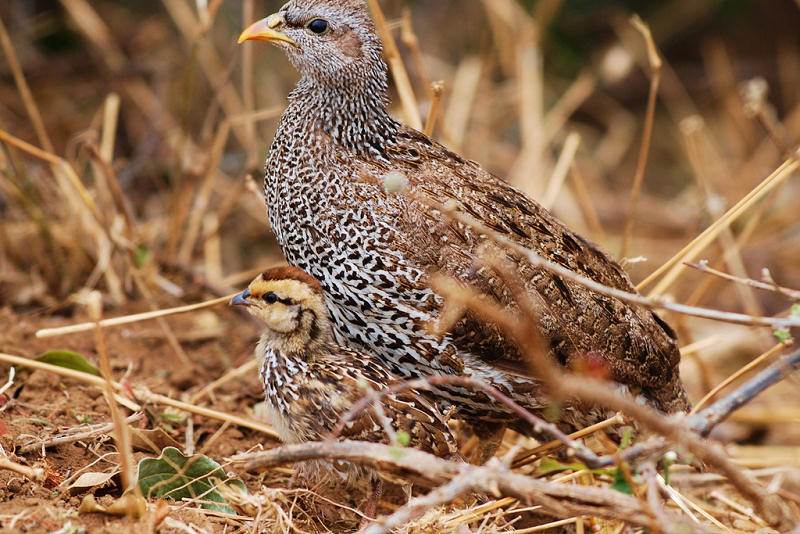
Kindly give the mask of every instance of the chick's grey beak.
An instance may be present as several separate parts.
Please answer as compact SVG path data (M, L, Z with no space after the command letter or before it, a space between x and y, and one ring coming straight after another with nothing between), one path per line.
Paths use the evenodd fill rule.
M229 301L229 306L246 306L244 307L251 306L250 300L248 300L251 295L250 289L247 289L242 292L236 295Z

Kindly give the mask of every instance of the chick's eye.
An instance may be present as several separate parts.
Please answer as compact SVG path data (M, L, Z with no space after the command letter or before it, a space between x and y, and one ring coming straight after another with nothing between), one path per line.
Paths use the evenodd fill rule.
M329 29L329 25L327 21L323 19L314 19L307 24L307 28L314 33L319 34L323 34Z
M268 292L270 293L266 293L263 297L263 300L267 302L268 304L272 304L276 303L279 300L278 295L272 292Z

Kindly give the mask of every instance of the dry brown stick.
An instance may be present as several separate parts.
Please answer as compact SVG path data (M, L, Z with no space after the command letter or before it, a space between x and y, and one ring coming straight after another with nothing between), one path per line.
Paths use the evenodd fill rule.
M655 110L660 83L663 63L658 52L649 27L637 15L631 18L632 25L644 36L647 49L651 77L644 128L634 179L629 199L620 254L620 258L627 257L634 231L635 217L635 212L640 196L649 157L655 114Z
M413 197L445 215L474 229L526 259L532 266L543 268L600 294L650 309L663 309L691 316L737 324L775 327L780 328L800 327L800 318L790 318L755 317L739 313L727 312L675 303L661 297L647 297L607 286L590 279L547 259L530 249L525 248L504 235L489 228L471 216L458 210L455 204L443 205L429 198L414 193Z
M8 470L35 481L40 482L44 481L46 474L44 469L40 468L34 468L17 463L5 458L0 458L0 470Z
M728 417L731 413L740 408L766 389L800 369L800 349L780 359L762 371L731 393L720 399L707 408L689 418L689 424L691 428L702 435L706 435L720 422Z
M548 514L563 517L582 515L618 519L640 526L652 526L652 521L647 511L637 499L610 489L562 484L533 478L513 472L497 461L485 466L477 466L441 459L427 453L411 448L399 449L393 446L368 442L348 441L327 441L284 446L262 452L240 454L230 459L232 465L245 470L262 469L290 463L315 460L342 460L369 466L381 470L396 470L407 473L413 473L437 485L441 485L463 473L472 472L475 480L482 481L479 490L512 496L523 502L541 504Z
M765 361L769 360L786 348L793 344L791 340L776 345L751 361L729 376L712 389L699 401L693 407L691 413L693 414L698 412L713 398L722 390L742 376Z
M109 423L92 425L81 431L68 431L48 439L26 444L20 447L17 452L21 454L32 452L59 445L67 444L89 439L112 432L114 429L114 422ZM130 424L141 420L144 416L144 412L136 412L125 419L126 423Z
M9 35L1 16L0 18L0 44L2 47L19 93L21 97L27 113L33 125L34 130L41 145L45 151L53 153L54 149L53 145L45 128L43 120L19 62Z
M362 530L360 534L386 534L418 518L431 509L442 506L454 501L463 495L475 490L484 486L483 482L476 478L476 472L468 470L466 472L458 475L445 484L437 487L425 495L410 499L408 503L398 509L389 516L370 525Z

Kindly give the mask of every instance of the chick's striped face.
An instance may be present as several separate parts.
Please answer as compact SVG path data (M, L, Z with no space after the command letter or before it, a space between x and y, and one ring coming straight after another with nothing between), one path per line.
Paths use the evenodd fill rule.
M262 276L258 276L248 287L250 293L248 311L255 316L263 321L270 330L280 334L287 334L295 332L300 324L304 309L316 309L322 306L321 297L306 284L296 280L264 280Z

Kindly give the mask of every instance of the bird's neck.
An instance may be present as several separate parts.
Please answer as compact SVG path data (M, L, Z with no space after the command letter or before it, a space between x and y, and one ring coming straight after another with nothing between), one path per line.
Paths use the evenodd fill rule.
M324 308L316 309L309 308L302 312L294 330L287 332L278 332L268 329L263 332L256 350L261 354L271 351L288 359L306 362L313 361L320 348L324 346L329 337L330 326Z
M385 67L379 59L381 66L333 83L306 77L302 78L290 96L290 104L285 118L311 129L315 133L322 132L338 145L365 157L383 158L386 148L394 144L399 128L399 123L390 116L387 109L387 80Z

